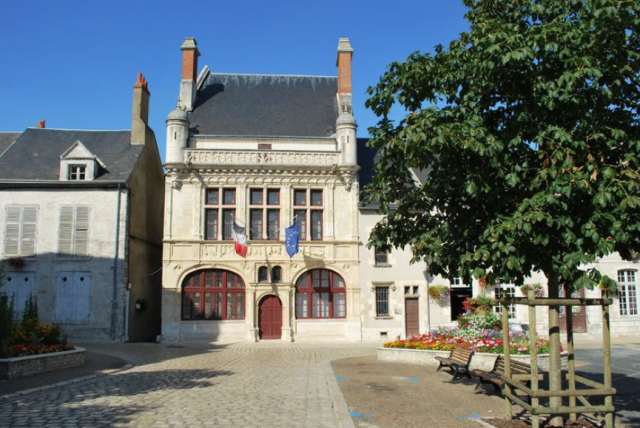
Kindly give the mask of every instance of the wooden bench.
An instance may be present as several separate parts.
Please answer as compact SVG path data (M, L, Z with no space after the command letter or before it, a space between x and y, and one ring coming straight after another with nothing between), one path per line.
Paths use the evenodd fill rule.
M455 347L448 358L436 356L435 358L440 362L437 371L438 371L443 367L449 367L452 371L454 379L457 379L459 375L463 374L470 378L469 367L473 351L461 348L462 347Z
M476 385L476 389L483 384L491 384L496 389L502 390L503 382L502 377L504 373L505 363L503 356L499 356L496 360L493 368L490 372L479 369L473 369L472 374L478 378L478 384ZM511 375L531 375L531 368L529 364L510 359L510 371ZM531 381L526 381L527 385Z

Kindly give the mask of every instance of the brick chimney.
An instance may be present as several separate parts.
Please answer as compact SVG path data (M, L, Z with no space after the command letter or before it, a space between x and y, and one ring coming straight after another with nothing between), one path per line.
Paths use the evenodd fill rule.
M182 77L180 89L180 106L184 108L187 111L192 111L195 104L196 96L198 58L200 55L195 38L186 38L181 48L182 52Z
M45 124L45 120L40 120L37 125L37 128L46 128Z
M351 66L353 51L348 38L340 38L338 48L336 65L338 68L338 94L352 94L351 75Z
M134 85L133 102L131 133L131 144L145 144L150 139L151 131L148 125L149 103L150 93L148 89L148 85L146 80L140 72L136 82Z

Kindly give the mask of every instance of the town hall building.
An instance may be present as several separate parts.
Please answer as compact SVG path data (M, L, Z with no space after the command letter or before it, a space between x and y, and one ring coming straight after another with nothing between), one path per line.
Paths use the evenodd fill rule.
M164 340L244 340L361 339L359 270L358 193L356 122L352 113L351 62L353 51L348 39L340 39L337 55L338 76L258 75L219 73L206 67L197 75L199 52L195 39L187 38L182 46L182 75L179 105L168 115L167 124L162 316ZM290 258L285 247L285 229L296 221L298 226L299 251ZM248 245L246 257L235 251L234 229L244 228Z

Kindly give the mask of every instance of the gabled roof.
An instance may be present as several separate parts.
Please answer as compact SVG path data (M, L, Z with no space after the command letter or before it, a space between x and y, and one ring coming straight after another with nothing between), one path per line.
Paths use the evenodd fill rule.
M66 130L40 128L28 128L0 158L0 180L26 180L59 181L60 157L67 152L74 143L80 140L85 148L103 163L104 168L100 170L94 181L124 181L128 179L144 146L130 144L131 134L129 130L108 131Z
M372 182L374 174L374 168L375 164L379 159L376 149L371 148L367 146L369 139L367 138L357 138L358 160L358 164L361 168L358 173L360 190L364 189L364 186ZM424 183L428 177L428 172L427 170L411 168L412 174L416 182L415 185L420 185ZM360 202L362 205L362 196L360 196Z
M0 157L9 147L21 134L20 132L0 132Z
M335 127L338 111L336 96L337 92L337 77L266 75L228 74L210 73L199 86L195 107L189 115L191 133L198 135L240 136L321 137L329 137L335 133Z

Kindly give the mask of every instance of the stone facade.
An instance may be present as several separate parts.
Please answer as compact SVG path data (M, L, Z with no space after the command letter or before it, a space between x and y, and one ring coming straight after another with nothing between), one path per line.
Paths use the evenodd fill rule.
M295 135L299 118L287 116L281 130L269 131L271 120L255 135L241 127L232 129L233 135L199 135L193 127L196 120L214 123L232 119L201 113L211 102L216 107L217 98L207 99L207 85L197 93L193 111L185 87L202 87L204 83L190 84L193 67L198 55L184 54L188 50L198 51L194 39L188 39L183 46L183 75L180 104L167 118L167 148L163 266L163 339L170 341L256 341L263 337L260 306L271 296L276 296L283 317L275 338L287 341L308 339L361 340L359 271L358 266L358 184L355 145L355 121L351 115L350 99L337 105L336 92L323 102L313 85L326 85L329 78L258 76L254 79L241 78L246 85L256 85L257 90L270 90L275 98L280 95L274 87L302 102L310 99L309 109L316 109L321 102L334 114L332 128L324 135ZM190 279L201 272L238 276L242 285L239 298L244 301L234 314L208 300L214 293L203 287L205 298L198 292L187 297L184 288ZM314 316L310 305L308 316L296 317L296 283L315 270L329 271L334 284L345 283L339 298L326 296L331 312L320 303L313 303L320 313ZM246 259L237 254L230 234L224 235L229 220L224 211L230 212L236 224L245 228L249 239ZM304 227L307 239L300 239L298 253L291 258L285 249L285 228L293 224L299 216L299 226ZM239 79L233 76L227 80L229 97L234 95L231 84ZM253 120L261 114L274 114L251 111L246 115ZM271 273L267 277L258 278L261 267ZM210 191L221 199L211 203L208 197ZM234 196L230 205L222 199L228 193ZM255 205L254 194L260 194L260 205ZM280 271L279 278L274 277L274 268ZM274 201L261 200L272 194ZM306 113L291 111L292 116Z
M153 133L147 124L148 94L146 82L141 76L135 86L132 131L95 131L30 128L23 132L9 149L0 156L0 242L3 261L7 261L3 289L16 296L16 306L20 311L29 293L36 297L41 322L59 325L70 340L116 341L154 341L160 332L160 278L162 242L163 176L160 157ZM13 259L21 260L21 264L11 263Z

